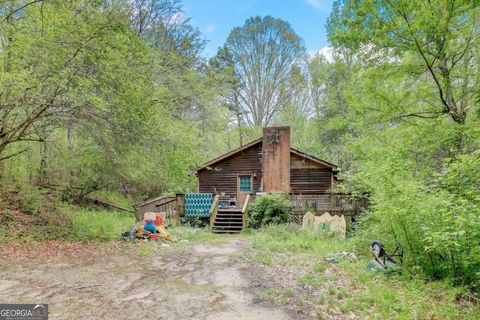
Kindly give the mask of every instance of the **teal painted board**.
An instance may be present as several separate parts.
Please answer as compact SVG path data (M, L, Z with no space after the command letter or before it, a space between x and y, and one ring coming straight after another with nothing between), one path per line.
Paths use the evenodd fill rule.
M213 201L213 193L185 193L184 213L186 217L209 217L209 212L211 205Z

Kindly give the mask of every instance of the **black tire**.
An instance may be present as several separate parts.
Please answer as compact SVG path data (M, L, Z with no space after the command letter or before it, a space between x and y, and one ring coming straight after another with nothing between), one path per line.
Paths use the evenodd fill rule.
M379 258L384 256L385 254L384 244L380 241L378 240L376 240L372 242L371 246L370 246L375 256L379 257Z

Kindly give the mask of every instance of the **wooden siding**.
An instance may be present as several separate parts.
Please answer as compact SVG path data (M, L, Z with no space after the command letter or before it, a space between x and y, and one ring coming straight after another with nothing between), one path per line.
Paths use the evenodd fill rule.
M198 192L203 193L220 193L224 192L228 196L234 196L238 198L238 176L243 174L256 176L252 178L253 184L252 194L258 192L260 188L263 174L262 159L262 141L251 146L213 164L209 167L202 168L198 172ZM335 173L330 166L317 162L295 153L290 152L290 192L294 194L323 194L327 190L332 188L335 181L334 176Z
M208 169L203 169L198 172L198 192L203 193L220 193L224 192L229 196L237 196L238 175L247 174L256 175L253 179L253 188L252 192L258 192L261 185L262 173L262 143L258 143L247 149L243 150L236 154L213 165Z
M162 196L142 203L135 206L137 213L137 220L142 222L144 213L149 212L157 212L155 213L165 212L167 213L167 217L171 217L175 215L175 212L177 208L176 197Z
M291 179L290 184L292 194L319 194L323 193L327 190L332 188L333 174L332 169L326 166L292 154L291 159L290 175Z

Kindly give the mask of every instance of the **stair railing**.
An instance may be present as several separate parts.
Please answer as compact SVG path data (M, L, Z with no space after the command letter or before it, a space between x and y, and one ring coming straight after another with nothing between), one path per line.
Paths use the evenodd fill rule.
M247 212L248 206L250 199L250 194L247 194L247 195L242 208L242 225L244 229L246 227L247 219Z
M215 222L218 211L219 203L219 195L215 195L211 206L209 212L210 222L209 227L210 231L211 231Z

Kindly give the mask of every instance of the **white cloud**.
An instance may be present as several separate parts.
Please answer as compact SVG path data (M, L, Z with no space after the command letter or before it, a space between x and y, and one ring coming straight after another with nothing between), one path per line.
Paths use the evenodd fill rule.
M187 18L183 12L177 12L172 16L168 18L169 19L165 21L167 25L172 26L176 26L182 24Z
M333 52L333 48L331 47L323 47L319 52L319 54L323 55L328 62L334 62Z
M214 34L212 33L216 32L216 25L214 24L208 24L204 29L204 33L207 34Z
M315 9L320 10L324 9L324 2L323 4L321 0L305 0L306 3Z
M322 55L327 62L332 63L335 61L333 54L333 48L328 46L317 51L313 51L308 53L310 59L314 58L317 54L320 55Z

